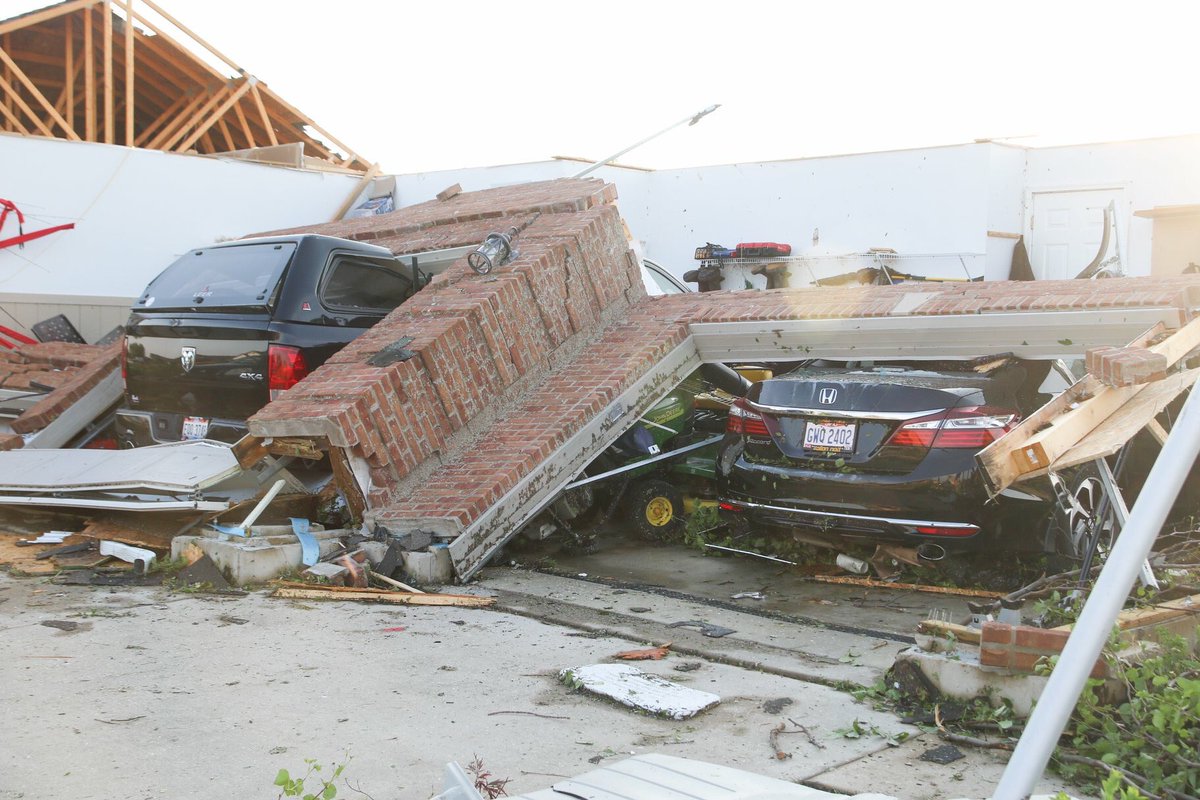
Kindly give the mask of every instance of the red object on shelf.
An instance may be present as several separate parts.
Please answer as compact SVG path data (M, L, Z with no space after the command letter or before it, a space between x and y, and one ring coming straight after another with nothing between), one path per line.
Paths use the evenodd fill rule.
M771 242L747 242L738 244L735 250L736 256L740 258L757 257L775 257L790 256L792 248L790 244Z

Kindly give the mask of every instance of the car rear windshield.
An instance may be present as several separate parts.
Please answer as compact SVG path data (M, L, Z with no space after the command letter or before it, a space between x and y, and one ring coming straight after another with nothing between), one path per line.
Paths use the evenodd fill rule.
M161 273L149 286L135 304L136 308L156 309L165 308L236 308L268 305L281 276L296 249L296 243L259 243L190 251Z

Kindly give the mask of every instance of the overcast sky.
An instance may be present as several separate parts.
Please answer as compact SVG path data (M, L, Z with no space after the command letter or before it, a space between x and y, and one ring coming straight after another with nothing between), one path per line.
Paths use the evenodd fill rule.
M545 159L558 154L600 159L715 102L723 107L693 127L681 127L624 157L622 162L658 168L912 147L1006 137L1015 143L1081 142L1200 132L1200 103L1196 103L1196 19L1191 3L1019 2L675 2L671 0L395 2L348 0L319 4L289 0L157 0L163 7L364 156L394 173ZM25 0L0 0L0 11L17 12L47 4Z

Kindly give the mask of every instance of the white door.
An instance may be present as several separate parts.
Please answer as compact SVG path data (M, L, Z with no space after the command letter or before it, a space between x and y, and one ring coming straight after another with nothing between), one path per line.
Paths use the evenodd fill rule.
M1100 190L1033 192L1029 255L1034 274L1039 279L1072 279L1091 262L1100 246L1104 232L1104 210L1111 202L1116 201L1116 209L1121 209L1122 189L1104 189ZM1115 247L1115 242L1110 242L1110 248Z

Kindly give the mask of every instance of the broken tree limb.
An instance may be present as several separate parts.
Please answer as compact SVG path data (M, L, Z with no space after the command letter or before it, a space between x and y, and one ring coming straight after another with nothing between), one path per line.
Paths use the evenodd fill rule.
M348 587L296 588L283 586L276 589L271 596L286 599L315 600L351 600L406 605L474 607L486 607L494 604L495 598L466 595L416 594L364 589L356 589Z
M895 583L868 578L860 578L844 576L826 576L817 575L806 578L809 580L825 583L860 586L870 588L881 588L970 597L986 598L991 599L1004 597L1004 593L982 590L962 589L954 587L931 586L927 585L903 583Z

